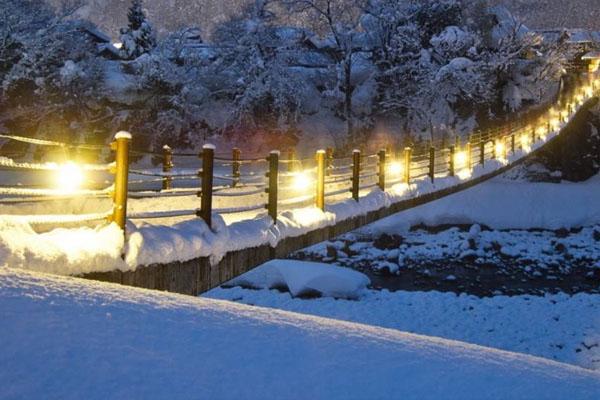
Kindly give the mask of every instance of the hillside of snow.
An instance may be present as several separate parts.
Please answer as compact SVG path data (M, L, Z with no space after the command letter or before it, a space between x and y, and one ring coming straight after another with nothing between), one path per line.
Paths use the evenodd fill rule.
M329 399L398 398L523 399L596 399L600 389L600 374L544 359L441 339L410 334L398 331L201 298L194 298L2 268L0 278L0 399L29 398L63 399L196 398L225 399L237 398L278 399L296 398Z

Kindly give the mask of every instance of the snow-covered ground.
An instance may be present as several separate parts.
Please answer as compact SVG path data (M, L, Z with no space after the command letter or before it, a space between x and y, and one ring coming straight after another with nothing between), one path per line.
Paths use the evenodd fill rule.
M253 290L235 287L231 288L217 288L205 294L204 297L230 300L242 303L355 322L426 335L442 337L506 350L535 355L600 371L600 316L597 311L600 307L600 295L580 294L572 296L561 294L538 296L498 296L485 298L432 291L424 292L387 291L365 290L357 301L325 297L313 299L293 298L290 293L273 290Z
M63 399L198 398L222 399L255 398L295 399L299 398L330 399L398 398L409 399L502 399L596 399L600 389L600 375L596 372L544 359L449 340L417 335L394 330L202 298L196 298L4 268L0 272L0 399L31 398Z

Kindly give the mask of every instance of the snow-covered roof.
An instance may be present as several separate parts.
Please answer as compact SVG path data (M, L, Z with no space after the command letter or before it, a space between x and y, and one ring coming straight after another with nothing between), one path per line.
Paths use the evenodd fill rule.
M93 26L85 26L83 29L88 33L93 36L97 39L102 42L109 43L111 42L111 38L105 33L99 30L97 27Z
M583 57L582 55L582 60L596 60L600 59L600 51L593 51L586 53Z
M111 43L104 43L98 45L98 53L101 54L105 54L109 56L110 58L115 59L121 59L122 57L120 50Z
M553 42L558 40L563 33L568 34L569 38L567 39L567 43L577 44L590 43L600 43L600 32L594 31L590 31L582 29L547 29L535 31L544 37L544 39Z

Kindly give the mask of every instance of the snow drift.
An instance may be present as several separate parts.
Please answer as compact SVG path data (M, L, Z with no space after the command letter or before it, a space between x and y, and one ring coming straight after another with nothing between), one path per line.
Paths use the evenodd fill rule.
M600 389L600 375L580 368L534 357L387 329L241 305L228 302L189 297L9 269L0 269L0 364L9 368L0 368L0 398L53 398L68 399L141 398L286 399L290 398L339 399L388 398L419 399L459 398L464 399L557 399L596 399Z

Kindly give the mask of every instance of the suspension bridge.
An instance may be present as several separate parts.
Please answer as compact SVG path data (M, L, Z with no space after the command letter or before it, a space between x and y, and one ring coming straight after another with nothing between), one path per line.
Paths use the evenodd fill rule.
M132 134L119 132L111 146L67 143L1 134L2 139L45 148L65 155L65 163L21 161L23 154L4 154L0 161L5 183L0 189L0 219L29 225L38 232L46 232L58 227L70 228L116 224L125 235L121 255L125 260L132 245L128 230L152 232L152 227L189 228L192 222L207 229L192 230L190 235L217 232L214 237L222 243L198 246L174 247L181 257L137 259L129 268L86 272L79 275L87 278L195 295L217 286L271 259L284 257L294 251L334 237L395 213L433 201L484 182L523 162L552 142L587 103L593 100L600 89L600 81L590 72L577 86L563 92L551 103L515 117L510 122L489 130L474 132L466 138L457 137L451 142L438 140L399 149L383 149L373 154L358 150L345 154L333 149L317 150L314 157L300 159L291 151L273 151L264 157L244 158L240 148L223 155L212 145L204 145L200 153L178 153L166 145L161 153L131 151ZM87 152L114 157L114 161L106 164L92 164L68 160L68 156ZM135 167L130 158L148 156L161 160L160 167ZM161 248L160 241L150 241L147 246ZM50 180L57 182L54 188L42 187ZM218 234L226 229L226 237Z

